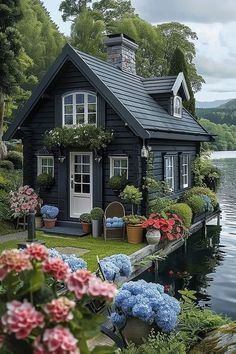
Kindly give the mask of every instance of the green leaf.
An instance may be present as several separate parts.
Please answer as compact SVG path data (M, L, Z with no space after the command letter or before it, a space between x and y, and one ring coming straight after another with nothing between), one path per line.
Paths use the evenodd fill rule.
M98 346L94 348L91 352L91 354L114 354L116 349L118 348L115 346L109 347L111 346Z

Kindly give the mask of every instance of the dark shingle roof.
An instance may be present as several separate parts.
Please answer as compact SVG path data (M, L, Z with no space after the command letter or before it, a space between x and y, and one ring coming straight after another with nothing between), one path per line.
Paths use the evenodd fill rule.
M143 84L148 94L155 94L168 93L172 92L173 87L175 82L177 78L177 76L166 76L168 77L163 77L157 78L159 77L151 78L146 78L142 80L143 82Z

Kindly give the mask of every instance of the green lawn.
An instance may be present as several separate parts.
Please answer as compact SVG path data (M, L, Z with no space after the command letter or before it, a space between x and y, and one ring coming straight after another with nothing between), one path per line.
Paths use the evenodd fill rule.
M98 255L100 259L104 258L104 257L119 253L123 253L129 255L140 249L146 245L144 243L135 245L136 244L130 244L125 241L105 241L101 238L93 238L92 236L78 237L63 237L48 235L48 236L38 231L37 236L40 240L45 241L48 248L61 247L77 247L87 249L89 250L89 252L80 257L87 261L89 270L94 271L97 269L97 265L96 256ZM10 248L15 248L18 241L8 241L0 245L0 251Z

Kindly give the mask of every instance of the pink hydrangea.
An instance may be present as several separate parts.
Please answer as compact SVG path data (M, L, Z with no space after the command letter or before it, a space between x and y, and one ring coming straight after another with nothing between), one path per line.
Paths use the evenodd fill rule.
M45 260L43 264L43 271L51 274L56 280L61 281L66 279L70 271L69 265L59 258L49 258Z
M73 317L71 310L73 310L75 306L75 302L68 299L69 298L64 297L60 297L60 298L52 300L51 303L47 304L45 307L45 312L49 315L50 319L50 321L61 322L68 321L72 319Z
M0 258L0 280L4 279L8 273L14 271L18 273L23 271L26 270L32 269L32 265L30 261L29 256L23 252L18 251L20 250L13 249L11 250L6 250L1 253Z
M67 282L67 286L69 290L74 292L76 297L79 301L85 295L96 297L103 297L108 300L112 300L116 293L116 287L112 284L105 282L98 278L93 274L88 271L84 270L78 270L72 273L68 277Z
M48 257L48 251L46 247L40 244L34 243L30 244L32 245L27 245L27 247L24 252L25 254L29 255L30 259L32 260L43 261L47 259Z
M29 336L33 329L44 326L44 318L42 314L34 308L32 304L26 301L20 302L15 300L7 304L7 312L2 316L1 321L3 326L3 330L11 334L14 333L17 339L24 339Z
M60 326L46 330L41 338L37 337L34 343L34 354L79 354L79 351L77 347L77 341L68 329Z

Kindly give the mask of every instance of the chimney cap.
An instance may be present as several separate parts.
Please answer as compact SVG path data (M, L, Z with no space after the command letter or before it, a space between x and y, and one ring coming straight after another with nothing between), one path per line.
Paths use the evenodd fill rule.
M133 49L134 50L138 49L139 46L136 43L132 38L125 34L121 33L110 33L112 34L107 34L104 40L104 44L108 47L110 47L116 45L123 44Z

